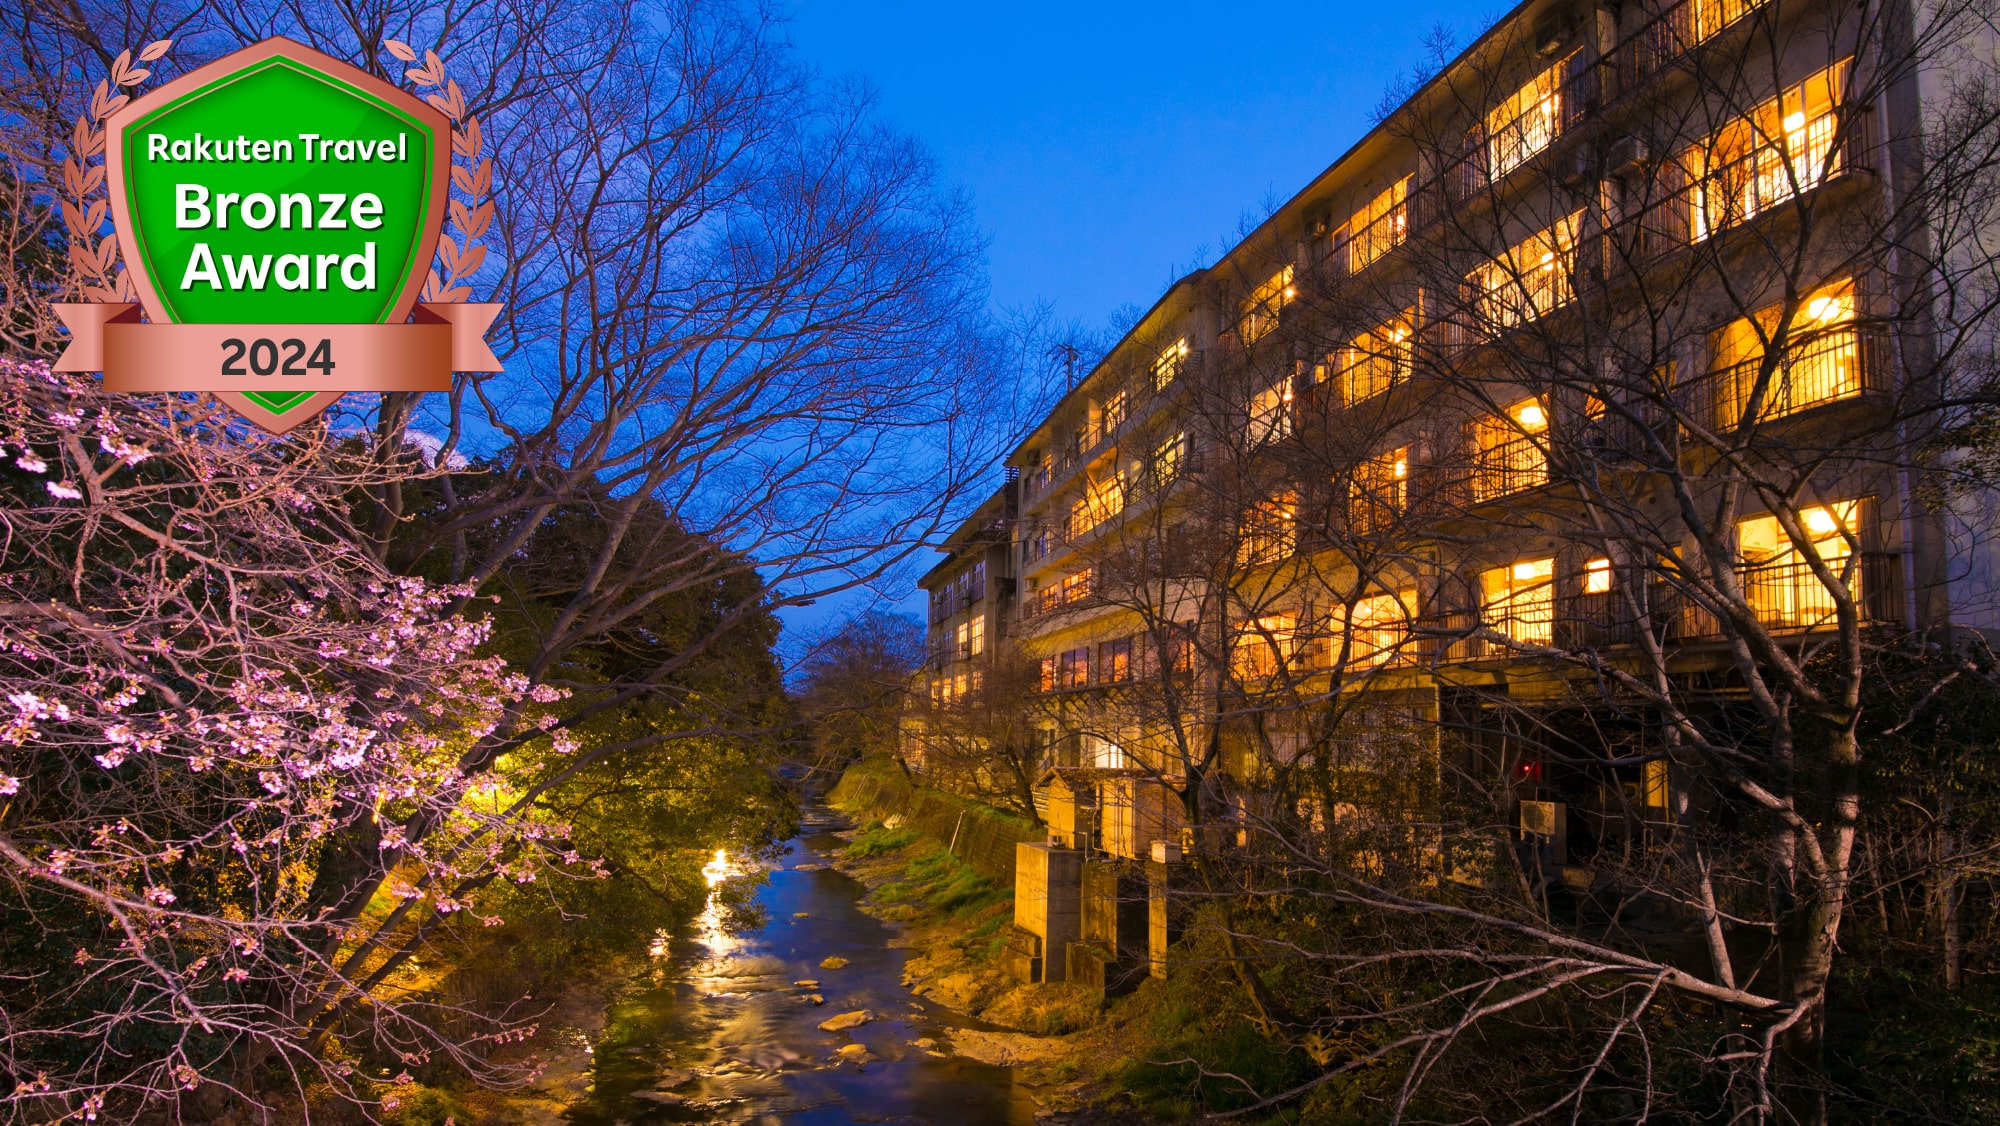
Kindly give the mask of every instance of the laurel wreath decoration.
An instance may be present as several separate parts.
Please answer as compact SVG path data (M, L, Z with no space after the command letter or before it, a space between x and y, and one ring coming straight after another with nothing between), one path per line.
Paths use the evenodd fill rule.
M134 88L151 76L151 70L135 67L132 51L126 50L114 59L109 80L99 80L87 111L75 120L69 152L63 163L60 202L67 235L72 291L93 302L136 302L134 289L121 264L116 234L103 234L109 203L104 161L105 120L132 99L130 93L113 93ZM137 62L154 62L168 51L173 41L164 39L149 43L138 52Z
M470 287L464 283L481 266L488 250L482 241L494 218L491 158L483 155L483 136L478 118L468 113L461 87L446 75L444 64L434 50L425 50L423 64L406 71L405 78L426 94L425 100L451 120L453 127L452 184L457 193L448 198L450 225L458 233L455 239L450 229L439 236L436 264L429 272L421 300L434 303L462 303L470 296ZM401 62L416 63L417 51L400 41L384 40L384 46Z

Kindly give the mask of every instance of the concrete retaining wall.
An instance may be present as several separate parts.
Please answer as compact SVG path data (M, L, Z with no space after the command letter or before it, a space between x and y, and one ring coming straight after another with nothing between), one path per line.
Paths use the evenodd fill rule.
M883 819L899 813L910 827L945 846L983 877L1009 889L1014 886L1016 845L1021 842L1043 843L1047 832L1019 817L955 795L912 786L892 761L871 758L855 763L842 776L827 798L831 806L856 817Z

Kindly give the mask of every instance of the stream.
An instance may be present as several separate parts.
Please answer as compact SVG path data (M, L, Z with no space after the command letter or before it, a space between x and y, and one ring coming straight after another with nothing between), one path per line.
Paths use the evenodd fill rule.
M581 1126L636 1126L678 1122L793 1123L814 1126L854 1123L918 1123L1032 1126L1035 1104L1013 1070L948 1055L952 1029L992 1027L923 1001L901 984L907 952L890 946L897 929L860 911L865 886L827 865L847 842L833 833L843 822L826 810L808 809L799 836L790 842L755 898L768 914L765 925L746 932L730 932L715 894L689 934L656 944L654 973L634 979L613 1002L596 1045L590 1094L569 1109L568 1120ZM869 1009L876 1019L845 1031L827 1032L816 1027L835 1015ZM712 886L731 873L720 855L708 872ZM820 968L829 956L848 959L840 969Z

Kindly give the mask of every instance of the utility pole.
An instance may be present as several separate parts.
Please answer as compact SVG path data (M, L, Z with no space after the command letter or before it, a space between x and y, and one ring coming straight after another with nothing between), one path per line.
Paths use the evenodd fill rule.
M1075 371L1079 350L1073 342L1066 341L1055 346L1050 350L1049 355L1054 356L1060 354L1063 358L1065 369L1065 392L1075 389L1076 383Z

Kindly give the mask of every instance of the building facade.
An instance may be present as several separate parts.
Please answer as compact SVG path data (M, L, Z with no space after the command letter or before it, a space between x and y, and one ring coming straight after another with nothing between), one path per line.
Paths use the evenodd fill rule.
M1819 4L1708 0L1612 6L1533 0L1510 13L1217 263L1179 280L1011 453L1006 535L931 572L933 640L961 659L967 651L950 585L975 565L1009 577L1008 611L980 628L1024 670L995 706L1019 717L1052 834L1018 909L1021 972L1112 986L1161 960L1175 868L1187 855L1340 848L1349 870L1427 881L1488 879L1497 851L1543 880L1591 883L1601 867L1657 846L1674 824L1732 816L1732 800L1680 771L1678 754L1748 725L1771 681L1869 634L1940 634L1993 620L1983 523L1927 500L1926 465L1950 419L1953 371L1941 356L1933 216L1950 189L1925 177L1919 83L1899 16ZM948 660L926 672L934 702L963 691ZM967 527L994 528L991 500Z

